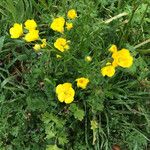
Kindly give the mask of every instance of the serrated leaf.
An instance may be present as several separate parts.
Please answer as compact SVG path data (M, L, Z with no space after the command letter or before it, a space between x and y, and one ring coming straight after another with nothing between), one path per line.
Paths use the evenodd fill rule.
M69 108L69 109L73 114L75 118L81 121L83 120L84 116L84 112L81 108L80 110L76 104L71 104Z
M31 96L27 97L26 102L27 100L28 108L29 109L35 111L36 110L40 110L45 111L48 106L47 106L45 98L44 98L41 96L37 96L39 95L35 96Z
M42 116L42 121L46 124L48 124L51 120L51 115L47 112L45 112Z
M80 109L79 108L76 112L75 110L74 116L75 118L81 121L83 120L84 116L84 111Z
M98 128L98 124L96 120L92 120L91 123L91 129L94 130Z
M48 129L46 127L46 132L45 130L46 135L46 139L50 139L54 137L55 137L55 133L50 129L52 128Z
M47 150L63 150L60 148L56 145L48 145L46 149Z
M68 143L67 137L66 134L64 134L60 136L59 135L58 140L60 145L64 145L64 144Z

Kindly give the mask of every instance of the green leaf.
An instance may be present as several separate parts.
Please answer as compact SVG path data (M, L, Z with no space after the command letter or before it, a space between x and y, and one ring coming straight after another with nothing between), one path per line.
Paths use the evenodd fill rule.
M11 76L7 78L1 83L1 88L4 88L5 85L9 83L12 83L12 79L13 81L15 77L13 76Z
M4 44L5 36L1 36L3 37L0 37L0 52Z
M75 118L81 121L83 120L84 116L84 112L81 108L80 110L76 104L71 104L69 108L69 109L73 114Z
M36 96L31 96L27 97L26 102L27 100L28 108L29 109L34 111L37 110L45 111L48 106L47 107L46 99L43 97L39 95L34 95Z
M51 116L48 112L44 112L46 113L42 114L42 121L46 124L48 124L51 120Z
M91 123L91 129L94 130L98 128L98 124L96 120L92 120Z
M47 125L45 129L46 137L46 139L50 139L56 136L54 135L57 133L55 133L50 125Z
M67 135L62 133L61 136L58 137L58 140L60 145L64 145L64 144L68 143Z
M15 127L13 127L12 130L11 134L15 137L17 137L17 136L19 132L19 127L17 126Z
M5 99L5 95L0 95L0 102L3 102Z
M47 150L63 150L60 148L56 145L48 145L46 149Z

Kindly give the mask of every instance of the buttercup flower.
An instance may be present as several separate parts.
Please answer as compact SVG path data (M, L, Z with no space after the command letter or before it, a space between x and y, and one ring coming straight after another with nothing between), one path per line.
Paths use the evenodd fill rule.
M58 38L54 44L54 47L58 49L59 51L64 52L64 51L69 49L69 47L68 42L70 42L63 38Z
M46 39L42 39L42 41L41 48L45 48L47 44Z
M50 28L54 30L55 31L62 33L64 32L64 28L65 20L63 17L59 17L59 18L54 19L51 25L50 24Z
M115 58L112 63L113 68L114 67L117 67L118 65L117 60Z
M29 33L26 34L24 39L28 42L30 42L35 41L39 39L39 31L37 30L30 30Z
M66 21L66 26L67 30L71 30L73 27L73 23L67 23Z
M90 56L86 56L85 59L85 61L90 62L92 61L92 57Z
M113 64L114 67L120 66L124 68L128 68L132 66L133 62L133 58L130 54L129 50L125 49L120 49L122 50L113 53L112 58L114 59Z
M115 67L112 66L111 63L107 63L106 66L101 69L101 72L103 76L105 76L112 77L115 73Z
M77 16L77 14L75 10L73 9L72 9L68 11L67 16L69 19L75 19Z
M61 102L65 102L67 104L71 103L74 99L75 92L73 88L72 89L72 84L70 83L63 83L65 84L61 84L57 85L56 89L56 93L59 101Z
M31 20L27 20L25 23L25 28L29 30L35 30L37 26L37 24L32 18Z
M9 33L10 31L11 38L19 38L23 33L23 31L22 24L15 23L11 29L10 27Z
M35 44L33 48L37 53L41 48L40 44Z
M110 48L109 51L113 53L116 52L117 52L117 46L113 44Z
M87 78L82 77L77 79L76 78L77 83L77 87L79 87L83 89L85 89L86 88L88 83L89 83L89 79Z

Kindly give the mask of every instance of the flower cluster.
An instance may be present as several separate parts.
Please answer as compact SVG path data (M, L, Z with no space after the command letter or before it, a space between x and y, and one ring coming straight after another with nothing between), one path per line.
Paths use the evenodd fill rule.
M117 50L117 46L116 45L112 45L109 50L111 53L112 51L112 55L113 61L111 64L110 62L106 64L106 66L101 69L101 72L103 76L105 76L112 77L115 73L115 68L119 66L124 68L128 68L132 66L133 62L133 58L130 53L129 50L124 48L120 50Z
M73 23L71 22L65 22L65 19L62 17L57 17L59 18L55 18L51 24L50 27L52 29L55 31L62 33L64 32L64 27L66 24L66 29L69 30L71 30L73 27ZM77 14L75 10L73 9L72 9L68 11L67 15L68 19L75 19L77 16Z
M24 29L22 24L15 23L11 29L10 30L11 38L18 38L24 35L24 40L27 42L31 42L35 41L40 40L40 43L36 43L33 48L37 52L42 48L46 47L47 44L46 39L40 39L39 34L39 30L37 30L37 24L33 19L31 20L27 20L24 24ZM124 48L120 50L118 50L116 45L112 45L109 50L112 54L112 63L108 62L101 70L101 74L104 76L112 77L115 73L116 72L116 68L119 67L128 68L132 66L133 62L133 58L130 53L129 50ZM68 11L67 16L68 20L66 21L64 17L59 17L54 19L51 24L50 27L51 29L64 35L65 29L70 30L73 28L73 23L69 20L74 20L77 16L76 10L72 9ZM56 89L56 93L59 101L61 102L65 102L67 104L71 103L74 99L75 94L75 90L73 89L72 84L67 82L67 83L57 85ZM65 38L61 36L62 37L57 38L55 42L54 43L54 47L61 52L63 52L67 51L70 47L69 45L70 41ZM82 77L81 78L77 78L75 81L77 82L77 87L81 88L82 89L86 89L87 86L89 82L90 82L88 78ZM90 56L86 56L85 59L86 62L90 62L92 61L92 57ZM57 58L61 58L62 56L57 54L56 56ZM25 36L24 34L24 30L25 28Z
M39 30L36 30L37 26L36 22L32 19L33 20L27 20L25 23L25 29L29 30L28 31L28 33L26 34L24 39L28 42L30 42L35 41L39 39Z
M24 39L27 42L33 42L39 40L40 40L40 43L36 43L33 47L33 49L37 52L42 48L46 47L47 44L46 39L40 39L39 34L39 30L37 30L37 23L32 19L28 19L24 24L24 29L22 24L15 23L9 30L11 37L12 38L16 39L22 37L20 36L24 36L23 40ZM71 30L73 27L73 23L70 21L73 20L77 17L77 14L75 10L73 9L72 9L68 11L67 16L68 20L66 22L64 18L65 17L59 17L54 19L50 26L50 28L57 32L59 32L63 34L65 30L65 26L67 30ZM69 49L69 44L67 43L71 42L65 39L67 38L59 37L54 43L54 47L60 51L63 52ZM24 31L25 28L25 32ZM25 35L23 34L25 33Z
M24 35L24 38L23 39L27 42L31 42L35 41L40 40L39 34L39 30L35 29L37 28L37 24L33 19L29 20L31 19L27 20L24 24L24 29L23 30L23 25L21 24L16 23L12 26L14 27L11 27L9 31L11 36L11 38L17 39L18 38L19 38ZM37 51L42 48L46 47L47 43L46 45L46 39L43 39L41 40L42 44L35 44L33 48L36 52ZM24 34L24 30L25 28L25 36Z
M75 90L72 88L72 84L70 83L63 83L65 84L61 84L57 85L56 89L56 93L59 101L61 102L65 102L67 104L71 103L74 99L75 94ZM82 77L77 79L76 78L77 83L77 87L79 87L83 89L87 89L86 88L89 82L89 79L87 78Z
M41 39L41 42L43 43L39 44L35 44L33 48L37 53L41 48L45 48L47 46L47 42L46 39Z
M70 9L72 10L69 10L67 14L67 18L69 19L69 21L69 22L64 19L64 17L59 17L55 18L51 24L50 23L50 28L55 31L60 33L64 34L65 28L65 26L67 30L71 30L73 27L73 23L71 22L70 21L71 20L75 19L77 16L77 14L75 10L74 9ZM66 38L60 37L54 42L54 47L60 51L63 52L69 49L69 45L67 44L71 41L68 41Z

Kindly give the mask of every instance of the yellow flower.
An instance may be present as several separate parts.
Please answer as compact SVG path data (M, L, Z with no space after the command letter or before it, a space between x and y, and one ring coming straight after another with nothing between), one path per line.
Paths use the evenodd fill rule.
M116 60L117 59L113 60L112 65L113 67L117 67L118 65L118 64Z
M73 9L72 9L68 11L67 16L69 19L75 19L77 16L77 14L75 10Z
M39 39L39 31L37 30L30 30L29 33L26 34L24 39L28 42L30 42L35 41Z
M85 59L85 61L90 62L92 61L92 57L90 56L86 56Z
M54 44L54 47L58 49L59 51L64 52L64 51L69 49L69 47L68 42L70 42L63 38L58 38Z
M33 48L37 53L41 48L40 44L35 44Z
M113 53L116 52L117 52L117 46L113 44L110 48L109 51Z
M66 26L67 30L71 30L73 27L73 23L67 23L66 21Z
M133 58L130 54L129 50L125 49L120 49L122 50L113 53L112 58L114 59L113 64L114 67L119 66L120 66L124 68L128 68L132 66L133 62Z
M42 41L41 48L45 48L47 45L46 39L42 39Z
M79 87L83 89L85 89L86 88L88 83L89 83L89 79L87 78L82 77L77 79L76 78L77 83L77 87Z
M103 76L105 76L112 77L115 73L115 67L114 67L109 63L107 63L106 66L101 69L101 72Z
M62 33L64 32L64 28L65 20L63 17L59 17L55 19L54 19L51 25L50 24L50 28L54 30L55 31Z
M73 88L72 89L72 84L70 83L63 83L65 84L61 84L57 85L56 89L56 93L59 101L61 102L65 102L67 104L71 103L74 99L75 92Z
M15 23L11 29L10 27L9 33L10 31L11 38L19 38L23 33L23 31L22 24Z
M29 30L35 30L37 26L37 24L32 18L31 20L27 20L25 23L25 28Z

